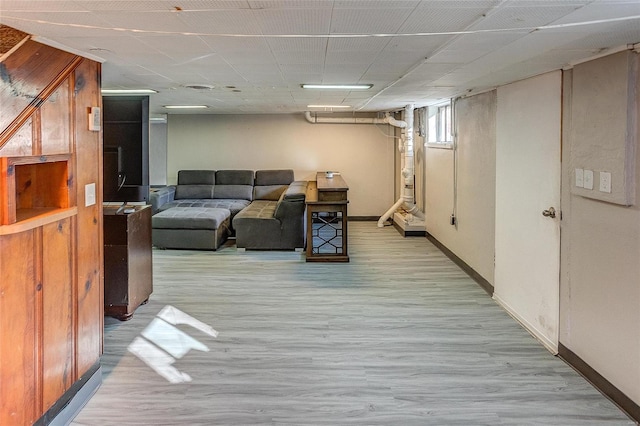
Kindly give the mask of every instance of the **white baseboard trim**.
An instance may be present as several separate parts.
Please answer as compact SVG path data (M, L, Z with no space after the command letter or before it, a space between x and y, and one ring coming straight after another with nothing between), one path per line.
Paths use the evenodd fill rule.
M558 342L553 342L539 330L516 312L514 309L495 292L492 297L512 318L513 318L524 328L550 352L555 356L558 354Z

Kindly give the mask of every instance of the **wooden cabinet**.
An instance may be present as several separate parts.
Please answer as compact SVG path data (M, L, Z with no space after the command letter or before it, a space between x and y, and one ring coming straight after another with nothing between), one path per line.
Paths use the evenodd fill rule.
M347 230L348 221L347 216L347 209L348 199L347 195L348 187L341 175L334 175L329 179L324 172L317 172L316 181L310 182L306 196L307 212L307 237L306 262L349 262Z
M147 301L152 292L152 254L151 231L151 206L132 206L133 213L123 213L128 210L115 207L104 207L104 262L105 268L104 301L105 314L124 320L130 319L136 308Z

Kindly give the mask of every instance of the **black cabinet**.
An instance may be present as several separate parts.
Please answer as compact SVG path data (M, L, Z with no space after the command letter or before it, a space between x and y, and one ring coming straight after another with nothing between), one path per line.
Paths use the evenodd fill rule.
M103 96L103 131L104 153L104 201L121 201L125 202L142 201L148 201L149 185L149 96Z

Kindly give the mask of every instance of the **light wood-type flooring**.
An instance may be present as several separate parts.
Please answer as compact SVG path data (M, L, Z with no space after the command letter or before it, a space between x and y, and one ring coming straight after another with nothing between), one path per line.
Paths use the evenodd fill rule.
M140 307L128 323L105 318L104 384L72 423L76 426L139 425L596 425L631 425L635 423L560 359L553 356L502 309L481 288L424 237L402 238L393 227L377 228L375 222L349 223L350 264L305 263L303 254L292 252L238 252L231 242L216 251L154 250L154 291L148 304Z

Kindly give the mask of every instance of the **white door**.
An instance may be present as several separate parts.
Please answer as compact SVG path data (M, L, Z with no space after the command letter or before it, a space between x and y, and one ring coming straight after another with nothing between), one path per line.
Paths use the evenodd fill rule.
M560 213L561 151L561 93L562 75L560 70L501 87L497 91L495 266L494 299L519 321L551 351L557 354L559 318ZM548 214L551 208L555 209L557 215Z

